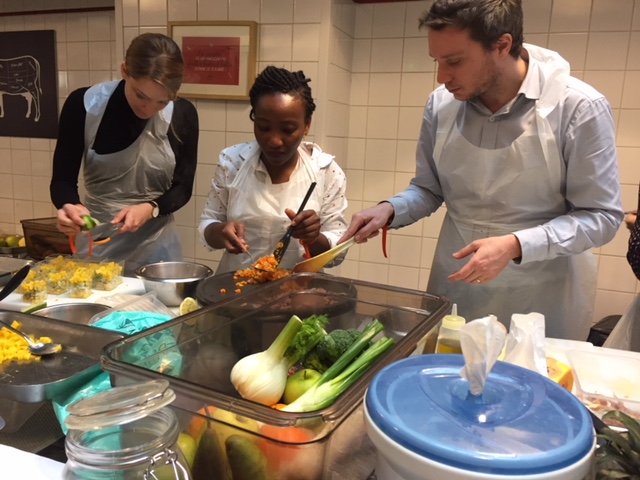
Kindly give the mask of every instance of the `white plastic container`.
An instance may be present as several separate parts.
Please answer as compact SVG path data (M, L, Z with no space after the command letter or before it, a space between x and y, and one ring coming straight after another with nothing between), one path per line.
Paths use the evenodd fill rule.
M571 393L538 373L502 362L496 364L488 378L482 397L469 394L468 383L458 374L464 363L462 355L435 355L409 357L386 367L371 382L365 398L365 424L367 433L378 451L376 480L581 480L590 478L595 441L592 423L587 411Z
M581 401L599 416L610 410L619 410L633 417L640 417L640 385L638 381L640 377L640 357L639 353L601 348L595 348L590 351L572 350L568 351L569 364L573 369L575 380L574 388L575 394Z

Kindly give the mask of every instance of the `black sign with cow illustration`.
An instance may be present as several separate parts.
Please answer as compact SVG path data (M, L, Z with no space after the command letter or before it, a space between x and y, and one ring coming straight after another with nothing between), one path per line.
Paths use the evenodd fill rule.
M0 32L0 136L46 138L56 138L58 123L58 104L57 75L55 51L55 30L50 30L32 31Z

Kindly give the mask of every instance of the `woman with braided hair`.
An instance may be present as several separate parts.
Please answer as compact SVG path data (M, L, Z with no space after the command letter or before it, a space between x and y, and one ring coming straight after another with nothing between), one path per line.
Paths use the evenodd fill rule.
M291 243L281 263L281 268L290 268L303 259L305 244L311 255L315 256L336 245L346 228L344 213L347 207L345 175L332 156L322 151L318 145L303 140L309 130L315 106L307 79L302 71L293 72L270 65L258 75L250 91L250 118L254 124L255 141L231 146L221 151L217 168L199 226L201 240L208 249L225 249L216 274L248 268L254 260L271 253L289 226L294 225L292 236L300 241ZM295 215L312 181L317 184L303 211ZM250 250L251 256L243 254Z

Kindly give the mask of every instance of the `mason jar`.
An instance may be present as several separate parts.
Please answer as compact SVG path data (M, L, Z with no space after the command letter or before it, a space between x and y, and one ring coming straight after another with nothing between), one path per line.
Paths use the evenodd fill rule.
M148 382L116 387L70 405L67 409L69 415L65 421L69 430L64 444L68 460L63 471L62 480L192 480L191 474L184 456L178 446L179 428L177 417L167 406L175 399L175 394L169 387L167 380L155 380Z

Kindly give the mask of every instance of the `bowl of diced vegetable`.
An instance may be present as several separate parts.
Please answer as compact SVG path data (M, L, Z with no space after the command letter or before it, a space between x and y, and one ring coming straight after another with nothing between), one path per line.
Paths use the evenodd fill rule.
M193 438L198 446L192 471L194 480L228 477L228 472L249 471L256 473L252 478L274 478L280 480L326 480L334 478L367 478L375 466L375 450L363 431L362 398L370 381L380 369L415 352L422 339L451 308L449 300L422 292L319 274L294 274L289 277L236 298L210 305L168 323L163 330L175 339L175 344L141 358L132 355L138 345L149 344L151 332L141 333L110 345L103 352L103 365L116 385L152 378L167 378L177 395L172 407L183 423L183 433ZM319 309L313 313L302 309L296 313L295 305L309 305L299 300L312 291ZM351 292L349 310L322 308L344 298L345 289ZM292 314L284 317L264 314L285 305ZM246 304L254 305L252 309L234 308ZM313 289L322 284L323 292ZM316 301L323 295L326 301Z

